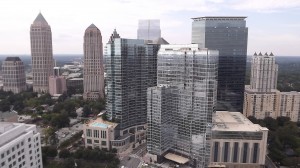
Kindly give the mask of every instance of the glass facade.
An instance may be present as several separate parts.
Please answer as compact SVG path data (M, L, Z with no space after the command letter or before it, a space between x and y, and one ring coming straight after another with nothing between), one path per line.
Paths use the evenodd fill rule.
M137 33L137 37L138 39L149 40L156 40L161 37L160 22L160 20L139 20L138 28Z
M116 38L115 39L111 38L105 49L105 70L107 74L106 83L106 87L107 99L106 106L108 117L112 120L119 123L120 130L127 128L143 124L146 124L147 102L147 88L156 85L156 80L157 68L156 70L158 45L144 44L144 40Z
M200 44L201 47L207 48L215 50L219 50L218 80L217 110L236 111L242 112L243 106L244 86L246 66L247 46L248 29L246 25L245 17L200 17L198 18L193 18L192 29L192 43L196 44Z
M212 115L215 111L217 79L218 51L203 49L200 50L198 44L192 44L188 45L162 45L158 53L157 80L157 86L166 85L175 87L171 93L177 95L172 97L172 104L171 105L173 109L171 113L156 103L163 103L164 96L169 95L150 93L157 88L148 88L148 116L157 113L162 117L164 112L169 114L171 126L174 127L169 131L175 131L169 137L173 137L171 146L169 150L186 156L193 161L191 164L196 167L207 167L210 156L210 146ZM150 136L159 132L162 128L155 129L152 124L154 119L148 118L148 129L147 150L151 153L156 140ZM155 98L160 102L149 100L150 97ZM154 112L153 108L157 108L157 106L161 108ZM157 148L161 148L160 146L156 146Z

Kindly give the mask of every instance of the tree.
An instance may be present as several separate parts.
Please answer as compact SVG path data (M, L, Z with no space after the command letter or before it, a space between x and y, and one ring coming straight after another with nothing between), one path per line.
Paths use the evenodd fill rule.
M5 112L10 110L10 105L9 101L5 99L5 100L0 101L0 111Z
M56 157L57 155L57 150L55 146L44 146L46 147L42 147L42 155L45 155L47 157Z
M69 116L65 113L61 113L63 114L53 114L53 116L50 122L51 126L55 127L56 128L62 128L68 126L69 126L70 120L68 117Z
M91 113L91 109L86 105L83 107L83 112L82 116L84 117L88 117Z
M62 149L59 153L59 158L69 158L71 155L70 151L67 149Z
M44 133L45 137L44 138L46 145L50 142L50 144L56 144L57 139L55 131L56 133L56 131L54 128L50 127L49 127L44 129Z

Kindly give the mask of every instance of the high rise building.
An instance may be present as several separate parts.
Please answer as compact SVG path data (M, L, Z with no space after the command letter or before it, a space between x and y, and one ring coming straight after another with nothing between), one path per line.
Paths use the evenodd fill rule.
M30 28L31 50L32 62L33 84L33 91L36 92L49 92L49 78L53 73L53 69L54 63L53 59L52 42L52 37L51 28L41 13L39 13Z
M255 53L252 59L251 70L250 85L250 89L254 89L258 92L269 92L273 89L277 88L278 65L275 62L275 58L272 52L269 56L266 52L264 56L260 53L258 55Z
M156 78L157 70L156 66L157 62L157 53L159 45L155 44L145 44L144 40L120 38L115 29L105 49L106 75L106 90L107 94L106 99L106 107L108 118L113 121L119 123L118 128L120 137L118 143L123 144L120 141L124 140L124 146L126 137L133 135L136 142L141 140L139 133L145 134L145 129L147 113L147 88L156 85Z
M161 20L139 20L138 28L137 33L137 37L138 39L149 40L153 41L158 39L161 38L160 21Z
M42 160L41 141L40 137L40 133L38 133L35 125L26 124L20 123L16 123L0 122L0 166L4 168L13 167L24 167L41 168L43 167Z
M199 44L191 44L187 45L162 45L158 53L157 82L157 86L148 88L147 121L148 125L147 138L147 149L151 155L156 155L153 159L159 161L164 157L182 164L189 162L190 165L196 167L207 167L209 163L210 153L211 128L212 124L212 116L215 111L217 92L217 85L218 51L205 49L199 49Z
M258 119L264 119L265 117L269 117L276 118L280 116L288 117L295 122L299 121L300 105L300 92L281 92L276 89L277 83L278 66L275 61L275 57L273 53L267 54L262 55L261 53L257 54L255 53L252 58L251 69L250 86L245 87L244 105L243 112L245 116L252 116Z
M83 72L84 84L83 83L84 89L84 93L83 95L84 99L90 99L95 100L100 98L104 98L104 76L103 57L103 53L102 38L100 30L93 24L92 24L85 30L84 39L84 68Z
M192 29L192 43L199 44L201 48L207 48L215 50L219 50L218 80L217 110L242 111L243 105L244 86L246 66L247 46L248 29L246 26L246 22L245 17L200 17L196 18L193 18Z
M8 57L3 61L2 66L3 86L3 90L6 91L11 91L14 93L19 93L26 90L26 79L25 74L24 65L20 58L18 57Z

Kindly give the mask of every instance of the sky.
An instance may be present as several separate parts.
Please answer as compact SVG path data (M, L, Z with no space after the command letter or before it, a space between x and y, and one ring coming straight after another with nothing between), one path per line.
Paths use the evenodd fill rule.
M255 52L272 52L276 55L281 56L300 56L300 0L0 0L0 19L1 23L0 30L0 54L15 55L26 54L30 54L30 26L40 11L52 28L53 50L54 54L83 54L83 37L85 29L93 22L100 29L102 36L103 46L107 43L115 27L122 38L137 38L138 19L160 19L162 35L170 44L186 44L191 43L191 30L192 18L206 16L247 16L248 38L248 54L251 55Z

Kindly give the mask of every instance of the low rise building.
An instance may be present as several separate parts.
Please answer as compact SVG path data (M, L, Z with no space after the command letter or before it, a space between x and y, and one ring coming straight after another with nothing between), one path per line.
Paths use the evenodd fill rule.
M62 94L67 91L66 84L66 79L64 77L60 76L50 76L49 79L49 92L52 96L56 94Z
M210 166L217 165L224 165L228 168L263 168L265 164L265 160L267 152L267 145L268 129L257 124L254 124L241 113L239 112L217 111L213 119L212 135L211 148Z
M0 167L6 168L11 167L20 167L43 168L42 160L41 145L40 133L38 133L35 125L26 124L20 123L12 123L2 122L0 125Z
M107 121L104 121L100 116L99 118L93 119L91 120L87 123L83 125L83 134L85 145L85 147L88 147L110 150L112 149L111 140L114 140L116 136L115 133L115 128L118 124Z
M18 116L17 112L12 112L8 111L4 112L0 111L0 122L18 122Z

